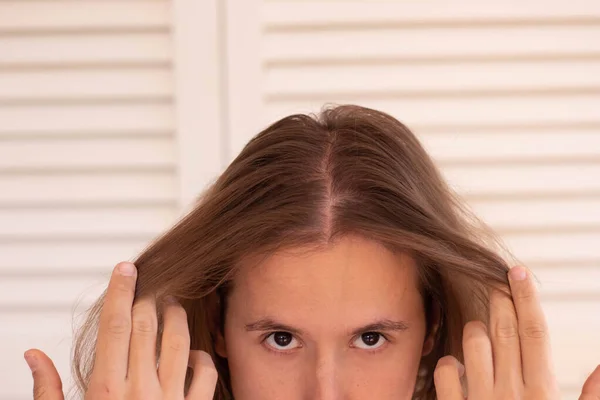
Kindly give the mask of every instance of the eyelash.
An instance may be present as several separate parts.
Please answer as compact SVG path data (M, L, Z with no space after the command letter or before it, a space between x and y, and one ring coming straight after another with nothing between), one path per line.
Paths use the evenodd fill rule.
M368 333L373 333L379 335L384 341L384 343L380 346L374 349L363 349L355 347L352 347L360 350L365 351L368 353L372 354L377 353L381 351L387 347L387 346L391 341L388 337L388 336L381 332L375 331L366 331L359 334L352 339L351 343L353 343L356 339L360 338L363 334Z
M301 343L303 343L297 338L291 333L284 331L272 331L267 333L262 337L261 342L265 348L275 354L280 356L287 355L298 349L303 347L302 344L297 348L287 351L283 350L277 350L266 344L267 339L272 335L276 333L287 333L293 336L297 340ZM350 343L353 343L356 339L360 337L365 333L374 333L379 335L385 342L384 344L380 346L373 350L360 349L372 354L380 351L385 348L387 344L391 342L387 335L377 331L367 331L359 334L353 338ZM355 346L351 348L356 348Z
M303 346L301 341L295 337L292 333L284 331L271 331L264 335L261 341L261 344L269 351L275 354L275 355L282 356L288 355L290 354L299 348L302 348ZM293 338L294 338L300 342L300 347L289 350L279 350L275 349L267 344L266 343L269 337L276 333L287 333L293 336Z

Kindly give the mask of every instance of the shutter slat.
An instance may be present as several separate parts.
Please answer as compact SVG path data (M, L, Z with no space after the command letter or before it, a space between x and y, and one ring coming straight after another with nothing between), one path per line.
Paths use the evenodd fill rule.
M55 100L104 100L137 99L170 99L173 91L171 71L165 68L138 68L134 69L101 69L81 71L75 70L47 70L23 72L7 72L0 74L0 102L36 100L50 101Z
M298 112L313 112L320 109L325 103L342 104L358 104L389 113L411 127L438 125L446 126L493 125L501 126L510 125L550 124L587 123L600 124L598 109L600 102L600 94L588 93L556 94L531 94L524 92L520 94L480 96L403 96L392 93L389 95L340 97L334 96L310 99L284 101L280 100L266 103L264 121L265 125L284 116Z
M64 34L29 36L8 36L0 40L0 67L12 67L16 70L27 68L40 69L53 67L113 65L126 64L170 64L171 45L168 34L162 33L130 33L114 34Z
M0 177L0 204L24 206L29 205L61 205L111 203L135 204L137 203L176 202L177 182L175 175L169 172L154 172L150 173L136 172L123 172L119 173L73 173L9 175Z
M564 196L569 193L600 193L600 163L563 164L556 163L522 164L506 163L497 165L463 166L450 166L443 168L442 172L454 188L466 196L491 195L530 195L534 196L543 194L547 195Z
M597 298L600 312L600 259L595 266L581 267L565 265L561 267L545 268L532 268L532 270L538 280L539 289L542 296L548 298L557 297L568 300L570 295L574 298L582 297Z
M89 236L102 235L138 236L142 235L151 237L157 235L171 224L175 222L176 214L172 207L117 208L75 209L56 209L52 210L28 209L18 209L0 210L0 238L26 238L30 236L46 236L55 239L63 235L74 235L81 239Z
M375 97L379 92L382 96L399 95L453 94L476 93L508 93L516 91L536 91L556 92L579 89L600 88L600 60L571 60L566 58L552 61L509 61L498 64L489 62L455 63L406 64L391 65L382 63L369 65L311 65L295 67L275 67L265 70L264 90L269 100L318 97L368 94Z
M100 295L106 287L109 277L103 277L95 275L73 278L60 275L53 279L48 277L42 278L29 277L25 278L3 278L0 282L0 309L6 309L11 307L24 308L34 308L41 305L47 309L52 308L70 310L76 302L83 309L89 307Z
M334 31L323 31L279 32L266 35L264 39L265 61L270 64L292 64L296 62L302 64L348 61L364 63L368 62L401 60L432 59L436 60L480 58L487 59L520 57L527 59L543 57L558 58L572 56L592 55L600 53L600 41L589 39L600 36L600 26L596 25L519 26L491 27L482 26L457 29L449 27L429 27L421 29L385 29Z
M80 135L97 134L125 134L145 132L152 133L166 133L174 131L174 121L173 108L170 103L113 104L78 104L58 105L54 104L44 105L26 105L0 108L0 136L4 134L18 135L27 134L43 135L70 134Z
M600 195L596 198L586 199L552 199L518 200L474 201L470 203L474 213L498 231L531 230L554 230L563 228L576 229L596 229L600 232Z
M600 258L597 251L598 243L600 243L600 230L588 232L574 232L566 230L561 231L559 230L546 233L511 233L503 235L502 239L514 254L529 265L568 264L574 261L585 261L590 263L590 265L597 265Z
M66 0L46 1L27 1L14 0L0 2L0 32L30 32L98 30L121 29L129 30L136 29L167 29L169 22L169 3L161 1L96 1L75 2Z
M439 164L446 165L452 163L471 163L524 161L531 163L547 160L576 160L597 158L600 162L600 124L597 129L565 128L556 129L514 130L507 129L489 132L482 130L476 130L472 132L462 132L458 129L435 133L416 133L428 152Z
M172 137L156 138L143 138L72 139L42 140L20 140L4 141L0 149L0 171L15 171L41 170L46 172L54 170L63 170L94 169L100 171L104 169L155 169L160 168L173 169L176 165L175 147Z
M392 23L403 24L458 23L476 24L499 22L513 23L523 21L587 21L593 18L600 18L600 7L597 2L582 0L563 2L547 2L531 1L526 3L513 1L493 2L469 2L467 6L459 6L451 2L444 3L420 2L384 2L377 0L352 1L342 0L317 1L313 0L293 1L277 1L264 1L264 25L270 29L283 29L313 27L334 27L361 26L360 24L369 24L379 26Z
M151 241L131 239L122 239L117 241L97 240L61 241L57 240L27 241L0 241L0 252L3 256L0 260L0 274L17 274L51 276L66 271L79 274L91 274L100 271L108 273L118 262L131 260L151 242Z

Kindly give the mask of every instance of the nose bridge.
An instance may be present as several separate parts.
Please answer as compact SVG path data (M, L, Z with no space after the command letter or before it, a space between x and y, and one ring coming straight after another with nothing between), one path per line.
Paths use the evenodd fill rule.
M316 352L315 357L315 367L314 371L315 385L315 400L341 400L341 367L341 356L333 347L323 348Z

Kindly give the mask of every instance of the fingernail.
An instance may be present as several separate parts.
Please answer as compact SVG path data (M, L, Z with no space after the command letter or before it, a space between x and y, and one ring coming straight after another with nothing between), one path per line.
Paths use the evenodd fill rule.
M178 303L177 299L173 296L171 295L167 295L164 300L165 300L165 303L170 304L176 304Z
M135 266L131 263L125 262L119 264L118 269L119 273L124 276L133 276L135 273Z
M519 281L526 279L527 275L527 271L523 267L515 266L517 267L512 267L509 272L510 277L512 280Z
M36 357L32 354L26 352L24 355L25 360L27 363L32 373L36 371L37 367L37 361Z

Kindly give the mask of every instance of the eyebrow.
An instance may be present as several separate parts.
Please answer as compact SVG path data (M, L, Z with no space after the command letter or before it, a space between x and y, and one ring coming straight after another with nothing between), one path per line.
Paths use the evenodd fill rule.
M356 335L361 333L377 331L405 331L409 329L409 324L404 321L396 321L388 319L382 319L356 329L352 331L352 335ZM280 323L271 318L262 318L254 322L245 325L246 331L284 331L296 334L303 334L302 330L285 324Z
M288 325L283 324L278 322L271 318L262 318L256 321L245 325L246 331L284 331L296 334L301 334L302 332L301 330Z
M360 333L370 332L387 331L405 331L409 329L409 325L404 321L396 321L388 319L383 319L359 328L353 331L352 334L356 335Z

